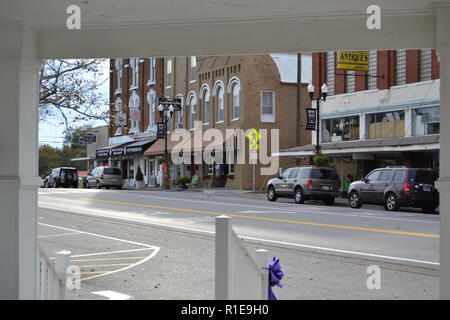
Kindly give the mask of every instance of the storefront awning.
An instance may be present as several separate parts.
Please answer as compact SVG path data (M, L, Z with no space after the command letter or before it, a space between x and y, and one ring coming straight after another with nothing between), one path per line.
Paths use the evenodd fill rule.
M322 154L333 155L358 153L391 152L418 151L428 151L439 150L439 134L435 135L430 135L406 137L389 138L381 139L371 139L356 141L344 141L340 142L324 143L320 145ZM292 157L311 156L315 155L316 145L312 144L310 145L302 146L283 150L277 153L273 153L272 156L288 156Z
M156 139L147 139L145 140L137 141L130 144L126 145L125 149L125 153L127 156L130 155L136 156L143 155L145 151L157 141Z

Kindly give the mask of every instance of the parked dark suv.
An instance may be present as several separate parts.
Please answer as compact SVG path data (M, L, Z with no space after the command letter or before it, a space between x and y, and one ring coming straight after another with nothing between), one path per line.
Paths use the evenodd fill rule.
M428 213L434 213L439 203L439 194L435 186L435 182L437 179L437 173L431 169L421 168L393 167L386 167L373 170L363 180L350 183L348 200L351 208L360 208L364 203L377 204L383 204L386 210L391 211L396 211L401 207L411 207L422 208L423 212Z
M78 188L78 174L76 168L68 167L64 167L60 168L51 169L53 170L49 174L44 180L44 187L49 188L51 187L56 188L61 186L64 187L71 187Z
M340 184L339 177L333 169L326 167L314 167L308 166L306 167L299 167L289 168L276 178L269 180L267 187L267 196L269 201L276 201L277 197L293 197L296 203L300 204L307 200L314 199L323 200L326 205L333 205L336 197L340 194Z

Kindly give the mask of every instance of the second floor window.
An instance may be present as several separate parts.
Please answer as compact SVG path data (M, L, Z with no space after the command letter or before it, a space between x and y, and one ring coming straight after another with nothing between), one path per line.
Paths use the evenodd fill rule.
M154 90L150 90L147 94L147 100L149 107L149 115L148 130L150 130L154 128L155 126L155 121L156 101L156 93Z
M397 85L401 85L406 84L406 50L402 49L403 50L397 50L396 53L396 83Z
M166 87L171 87L173 82L173 63L172 59L168 59L166 65Z
M210 118L210 95L209 90L205 90L203 97L203 124L209 124Z
M224 120L224 91L222 87L219 87L217 94L217 122L223 122Z
M151 57L150 59L149 57L149 77L148 84L154 84L156 81L156 59L155 57Z
M190 60L189 63L190 67L189 68L189 81L192 82L196 81L197 75L197 65L196 56L191 56L189 60Z
M232 91L232 116L233 120L236 120L240 118L240 86L238 83L234 85Z
M138 79L139 65L138 63L139 59L137 58L131 58L130 60L131 76L131 85L130 90L134 89L138 87Z
M192 96L189 101L189 127L190 129L194 129L194 123L196 119L196 106L197 100L195 96Z
M275 122L275 92L273 91L261 91L261 121L264 122Z
M123 60L121 59L116 59L115 62L115 67L117 74L117 88L115 93L121 93L122 89L122 72Z

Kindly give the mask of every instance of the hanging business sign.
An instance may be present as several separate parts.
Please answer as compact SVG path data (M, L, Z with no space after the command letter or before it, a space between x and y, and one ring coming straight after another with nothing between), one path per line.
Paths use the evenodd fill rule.
M96 150L96 159L105 159L109 158L110 154L110 150L109 148L107 149L100 149Z
M316 130L316 109L312 108L306 108L307 121L306 126L306 130Z
M161 104L164 109L164 110L168 110L172 104L174 111L179 111L181 110L182 102L181 98L160 97L159 97L158 100L158 106Z
M96 142L96 138L95 134L91 133L86 133L84 136L84 141L89 144Z
M157 125L157 139L163 139L165 138L166 130L166 124L163 122L158 122Z
M369 51L337 51L337 64L336 68L340 70L366 71L369 71Z

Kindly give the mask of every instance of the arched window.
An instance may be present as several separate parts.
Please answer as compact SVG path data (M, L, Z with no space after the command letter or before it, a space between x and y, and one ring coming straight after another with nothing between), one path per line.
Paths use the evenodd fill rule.
M176 97L181 99L181 108L179 112L178 111L176 117L177 115L176 129L180 129L184 127L184 99L183 95L179 94L177 94Z
M209 90L205 90L203 94L203 99L202 97L203 103L203 124L209 124L210 120L210 94Z
M236 120L240 118L240 85L241 84L237 83L233 85L232 90L232 120Z
M130 116L131 125L130 132L131 133L139 132L140 118L140 100L139 96L136 92L134 89L129 100Z
M152 89L151 90L147 92L147 100L149 107L149 119L148 126L147 130L149 131L150 130L155 129L155 122L156 102L156 91Z
M188 97L188 104L187 104L189 107L189 127L190 129L194 129L194 123L196 119L196 115L197 99L195 93L190 93Z
M224 91L222 87L219 87L217 93L217 122L219 122L219 123L224 121Z

